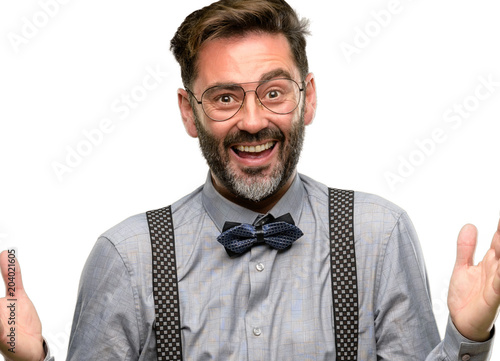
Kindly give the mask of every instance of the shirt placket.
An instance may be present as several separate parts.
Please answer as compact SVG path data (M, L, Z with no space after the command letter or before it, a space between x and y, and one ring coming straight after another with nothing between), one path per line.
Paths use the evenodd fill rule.
M271 249L266 245L260 245L252 248L248 268L250 283L250 290L248 304L248 309L245 318L245 323L248 346L248 360L253 361L261 361L270 359L269 340L271 329L270 320L272 316L268 314L266 304L269 291L272 256L276 251Z

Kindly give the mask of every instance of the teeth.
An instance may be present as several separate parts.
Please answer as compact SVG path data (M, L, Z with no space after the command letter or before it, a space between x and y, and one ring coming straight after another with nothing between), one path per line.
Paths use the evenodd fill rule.
M275 143L276 142L269 142L264 144L255 146L237 146L236 148L238 151L252 153L258 153L266 150L272 147Z

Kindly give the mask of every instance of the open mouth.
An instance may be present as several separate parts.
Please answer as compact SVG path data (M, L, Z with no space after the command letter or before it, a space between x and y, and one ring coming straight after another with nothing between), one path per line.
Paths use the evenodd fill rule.
M274 148L277 143L276 141L270 141L264 144L256 145L240 145L232 147L232 149L236 155L242 158L261 158L266 156L270 154Z

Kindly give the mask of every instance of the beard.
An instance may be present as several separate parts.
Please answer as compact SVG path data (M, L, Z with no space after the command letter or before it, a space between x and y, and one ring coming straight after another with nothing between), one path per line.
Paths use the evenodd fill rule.
M217 139L204 128L195 111L195 122L198 134L200 148L212 173L222 184L228 190L234 195L254 202L258 202L271 196L284 186L294 173L299 160L303 145L305 129L303 107L298 119L294 120L288 136L276 127L263 129L254 135L244 131L228 134L222 142ZM265 174L269 167L247 167L242 169L242 175L237 170L231 167L229 154L231 144L242 143L260 142L267 139L276 139L280 145L277 164L270 170L270 174Z

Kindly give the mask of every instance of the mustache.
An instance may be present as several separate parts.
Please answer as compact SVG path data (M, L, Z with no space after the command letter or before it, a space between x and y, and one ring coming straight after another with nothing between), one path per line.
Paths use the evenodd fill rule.
M228 135L224 140L223 144L225 148L226 148L236 143L246 143L259 142L264 140L273 139L280 141L284 141L285 137L284 133L280 130L276 128L266 128L259 131L258 133L252 134L246 131L239 131L235 133Z

